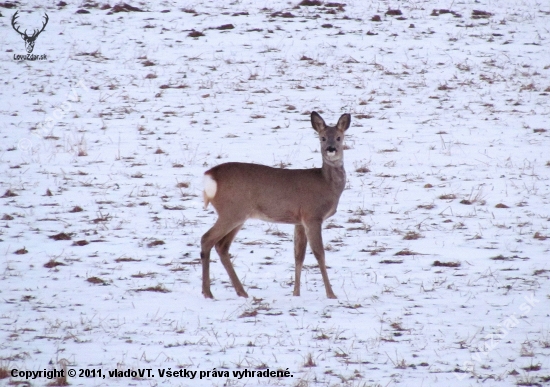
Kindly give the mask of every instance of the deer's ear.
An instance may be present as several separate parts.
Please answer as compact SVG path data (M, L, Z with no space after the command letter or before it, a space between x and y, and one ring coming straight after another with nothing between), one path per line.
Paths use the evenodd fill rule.
M313 111L311 114L311 123L313 128L318 132L322 131L326 128L326 124L322 118L317 112Z
M351 118L350 114L343 114L339 119L337 125L338 130L342 131L346 131L349 127L350 126Z

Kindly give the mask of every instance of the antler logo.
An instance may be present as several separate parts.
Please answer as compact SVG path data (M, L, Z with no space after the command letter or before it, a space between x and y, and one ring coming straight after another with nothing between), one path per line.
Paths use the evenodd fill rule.
M19 33L25 42L26 50L29 54L33 52L34 47L36 39L45 28L47 24L49 19L47 14L45 13L43 25L40 30L36 29L34 30L33 34L29 36L26 29L23 34L19 29L16 24L18 16L18 10L12 17L11 24L15 31Z

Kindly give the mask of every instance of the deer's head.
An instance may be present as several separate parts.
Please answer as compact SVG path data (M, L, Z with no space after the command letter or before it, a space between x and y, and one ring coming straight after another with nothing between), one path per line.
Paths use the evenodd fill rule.
M311 122L312 126L318 133L321 145L321 153L324 161L331 165L342 165L343 161L344 139L344 133L349 128L351 119L350 114L343 114L340 118L335 126L327 126L321 116L317 112L313 111L311 114Z
M11 23L14 30L20 34L23 39L25 43L26 50L28 53L32 53L37 38L40 34L45 28L47 24L49 19L47 14L45 14L44 19L43 25L41 29L35 29L31 36L27 34L27 30L23 33L21 32L16 24L18 16L18 10L12 17Z

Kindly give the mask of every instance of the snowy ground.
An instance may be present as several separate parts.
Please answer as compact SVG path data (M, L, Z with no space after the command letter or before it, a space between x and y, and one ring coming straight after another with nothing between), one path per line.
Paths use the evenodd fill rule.
M227 2L165 1L157 5L130 3L145 13L79 1L62 6L35 2L1 3L0 174L0 251L2 255L0 301L0 384L25 385L23 377L10 377L11 370L35 371L53 368L96 371L95 378L68 377L70 385L103 386L246 386L269 385L296 386L541 386L550 384L550 147L550 4L533 0L393 1L349 0L345 5L297 6L299 1L250 1ZM325 224L324 236L329 274L338 300L327 300L315 258L308 252L300 297L292 297L293 269L292 226L248 222L232 246L235 267L251 299L237 297L215 252L211 267L215 300L204 300L200 290L199 238L217 219L212 209L202 209L202 173L211 166L228 161L244 161L291 168L321 166L318 142L308 120L313 109L332 125L344 111L352 114L345 155L348 180L337 214ZM34 54L47 54L47 61L16 61L13 56L25 53L24 42L11 26L11 15L20 9L20 24L32 31L47 11L50 23L36 41ZM236 371L289 371L288 377L238 377ZM151 368L153 376L110 378L107 371L137 371ZM194 379L160 377L162 370L198 371ZM52 382L44 377L28 381L35 387Z

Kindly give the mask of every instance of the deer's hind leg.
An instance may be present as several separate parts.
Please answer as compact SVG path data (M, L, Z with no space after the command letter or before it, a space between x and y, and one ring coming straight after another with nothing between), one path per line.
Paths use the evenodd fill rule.
M245 297L249 297L238 277L235 271L229 255L229 249L234 238L241 228L243 224L239 224L239 225L235 227L220 240L215 244L216 251L220 257L221 261L229 276L233 286L238 296Z
M226 246L226 250L224 254L219 253L218 246L216 249L220 255L222 262L230 274L224 259L224 255L229 256L227 252L234 237L242 225L242 222L227 222L218 218L214 226L207 231L201 238L201 252L202 274L202 293L207 298L214 298L210 289L210 277L209 273L210 263L210 255L212 247L218 244L223 240L222 246ZM228 265L231 265L231 270L236 278L230 260ZM230 235L230 238L225 238ZM221 249L222 253L225 250ZM237 282L239 282L237 277Z

